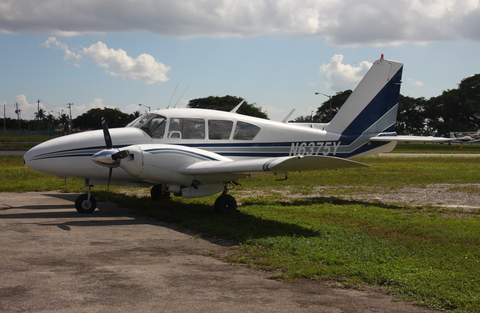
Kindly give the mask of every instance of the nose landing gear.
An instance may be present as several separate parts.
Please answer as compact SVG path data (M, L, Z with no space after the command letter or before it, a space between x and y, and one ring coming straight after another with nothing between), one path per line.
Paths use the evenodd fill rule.
M89 181L87 178L85 181L85 185L82 189L86 187L88 187L87 193L81 195L77 198L75 202L75 206L76 210L80 213L91 213L96 209L97 203L95 198L91 193L91 185L89 185Z

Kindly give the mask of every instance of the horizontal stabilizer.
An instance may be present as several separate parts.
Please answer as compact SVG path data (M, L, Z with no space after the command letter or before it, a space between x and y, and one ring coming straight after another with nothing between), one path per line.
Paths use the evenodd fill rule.
M344 168L369 167L369 165L341 158L325 156L288 156L290 157L269 158L234 161L208 161L191 164L180 167L178 171L182 174L198 175L205 174L234 173L265 172L272 172L272 174L278 172L287 172L334 169Z
M392 142L392 141L399 142L397 141L408 142L449 142L453 140L454 138L433 137L431 136L380 136L376 137L373 137L369 139L369 141Z

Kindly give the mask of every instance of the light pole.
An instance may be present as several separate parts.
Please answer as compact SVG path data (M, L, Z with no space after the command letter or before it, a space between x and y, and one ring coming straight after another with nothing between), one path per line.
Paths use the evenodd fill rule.
M140 104L138 105L140 106L144 106L148 108L149 110L150 111L151 111L151 107L146 105Z
M332 120L332 112L333 114L332 107L332 96L322 93L318 92L315 92L315 95L319 95L319 94L327 97L331 100L329 100L330 106L330 120Z

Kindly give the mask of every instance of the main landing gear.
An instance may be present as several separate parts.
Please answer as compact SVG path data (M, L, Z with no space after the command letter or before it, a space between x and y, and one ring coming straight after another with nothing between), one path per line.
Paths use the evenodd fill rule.
M219 196L215 202L214 206L215 210L216 213L225 214L229 214L238 212L237 207L237 203L233 196L226 194L221 194L223 195Z
M81 195L76 199L75 204L76 210L80 213L91 213L96 209L97 203L95 198L91 193L91 186L88 179L85 180L85 185L82 189L86 187L88 187L87 193Z
M155 200L169 199L171 194L171 193L165 190L165 185L161 184L157 184L159 185L154 185L151 189L151 196L152 200L157 201Z
M229 191L228 184L226 182L223 193L217 198L214 204L214 208L216 213L223 214L230 214L238 212L237 207L237 203L234 197L226 193ZM81 195L77 198L75 202L75 206L76 210L80 213L91 213L95 211L97 204L95 197L91 193L91 189L92 185L89 184L89 180L85 179L85 184L83 188L87 187L87 193ZM153 200L167 199L170 198L171 192L166 191L164 185L154 185L151 190L151 196Z
M225 183L224 191L223 191L222 195L218 197L214 204L215 212L221 214L230 214L238 212L237 207L237 203L234 197L228 194L227 195L228 189L228 183Z
M238 212L237 207L237 203L234 197L228 194L227 193L229 189L228 187L230 183L226 183L222 195L219 196L215 202L214 207L216 213L223 214L229 214ZM158 200L169 199L172 192L168 191L168 186L166 189L164 184L154 185L151 189L151 197L154 201Z

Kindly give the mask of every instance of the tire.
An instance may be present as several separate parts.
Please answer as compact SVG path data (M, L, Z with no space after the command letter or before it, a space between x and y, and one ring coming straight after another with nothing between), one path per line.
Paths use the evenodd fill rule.
M221 214L227 214L236 213L237 211L237 203L233 196L226 194L219 196L215 202L214 206L215 208L215 212Z
M80 213L91 213L96 210L97 203L95 197L91 195L89 202L88 199L88 194L82 194L76 199L75 204L76 210Z
M151 197L153 201L164 199L169 199L170 197L170 192L165 191L164 186L163 184L157 184L159 185L154 185L151 190Z

